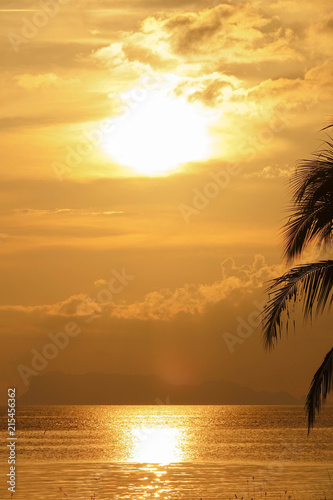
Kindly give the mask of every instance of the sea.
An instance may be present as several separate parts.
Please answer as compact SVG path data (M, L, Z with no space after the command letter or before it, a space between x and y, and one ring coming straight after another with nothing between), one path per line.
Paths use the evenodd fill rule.
M15 449L15 493L8 491L9 470L8 457L10 452L6 408L1 407L0 500L47 500L78 499L82 500L131 499L227 500L232 499L333 500L333 406L324 407L312 432L308 436L304 408L299 406L177 406L159 404L152 406L34 406L19 408L16 416Z

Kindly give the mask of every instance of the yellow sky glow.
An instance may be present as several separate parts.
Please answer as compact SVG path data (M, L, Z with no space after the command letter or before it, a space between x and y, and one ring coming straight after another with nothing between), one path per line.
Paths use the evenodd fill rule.
M1 111L0 260L0 308L3 316L0 329L5 347L1 361L4 389L14 384L23 391L27 390L16 368L19 363L31 367L32 349L42 350L49 332L62 332L69 318L79 323L83 334L48 364L45 372L82 373L94 372L153 375L180 384L187 377L197 381L225 379L262 390L284 390L304 395L316 364L326 350L307 330L293 338L268 357L262 350L257 330L237 344L231 356L222 334L237 335L240 319L246 322L257 313L268 280L281 274L281 228L289 206L288 181L298 159L307 157L320 146L321 128L332 122L333 68L332 49L333 19L331 2L304 0L301 5L291 0L207 1L76 0L52 2L2 0L0 26ZM114 269L136 277L118 295L107 289ZM323 342L331 343L331 320L327 317L318 328ZM92 301L97 302L97 314L92 322L81 313ZM295 377L295 359L302 359L303 378ZM152 456L160 450L149 450L145 439L142 453ZM111 295L113 301L99 304L98 297Z

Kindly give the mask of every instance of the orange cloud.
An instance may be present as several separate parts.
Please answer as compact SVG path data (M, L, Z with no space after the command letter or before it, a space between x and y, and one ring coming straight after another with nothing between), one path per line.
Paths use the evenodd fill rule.
M51 305L29 306L0 306L1 311L35 314L41 316L74 317L89 316L93 314L125 319L152 320L169 321L180 314L187 314L192 315L205 313L208 306L221 302L235 293L245 295L252 294L262 287L265 282L281 273L281 267L276 265L268 266L263 256L257 255L252 265L245 265L237 267L233 259L229 258L222 262L222 278L211 284L187 284L174 290L164 289L148 293L142 301L131 303L120 301L102 302L96 298L91 298L84 294L75 295L63 301ZM95 282L96 286L100 287L106 284L105 280L100 279Z

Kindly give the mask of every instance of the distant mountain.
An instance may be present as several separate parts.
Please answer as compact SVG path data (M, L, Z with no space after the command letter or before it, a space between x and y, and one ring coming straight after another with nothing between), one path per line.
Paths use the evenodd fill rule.
M100 404L109 405L171 404L193 404L206 405L211 404L215 405L230 404L301 404L301 401L286 392L258 392L231 382L221 381L208 381L196 386L190 386L186 385L178 386L170 384L154 376L105 374L99 373L90 373L82 375L72 375L55 372L51 372L31 379L30 390L19 398L20 405L54 405L79 404L96 405Z

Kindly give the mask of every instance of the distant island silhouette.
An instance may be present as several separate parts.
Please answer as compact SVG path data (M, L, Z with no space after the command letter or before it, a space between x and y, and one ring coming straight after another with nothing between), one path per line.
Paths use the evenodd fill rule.
M304 404L304 400L297 398L286 392L271 392L257 391L234 383L221 380L213 381L207 381L195 386L185 385L173 385L154 376L109 374L97 373L89 373L82 375L65 374L58 372L51 372L32 378L29 390L19 398L20 405L90 405L133 405L150 404L219 405L227 404L290 405Z

